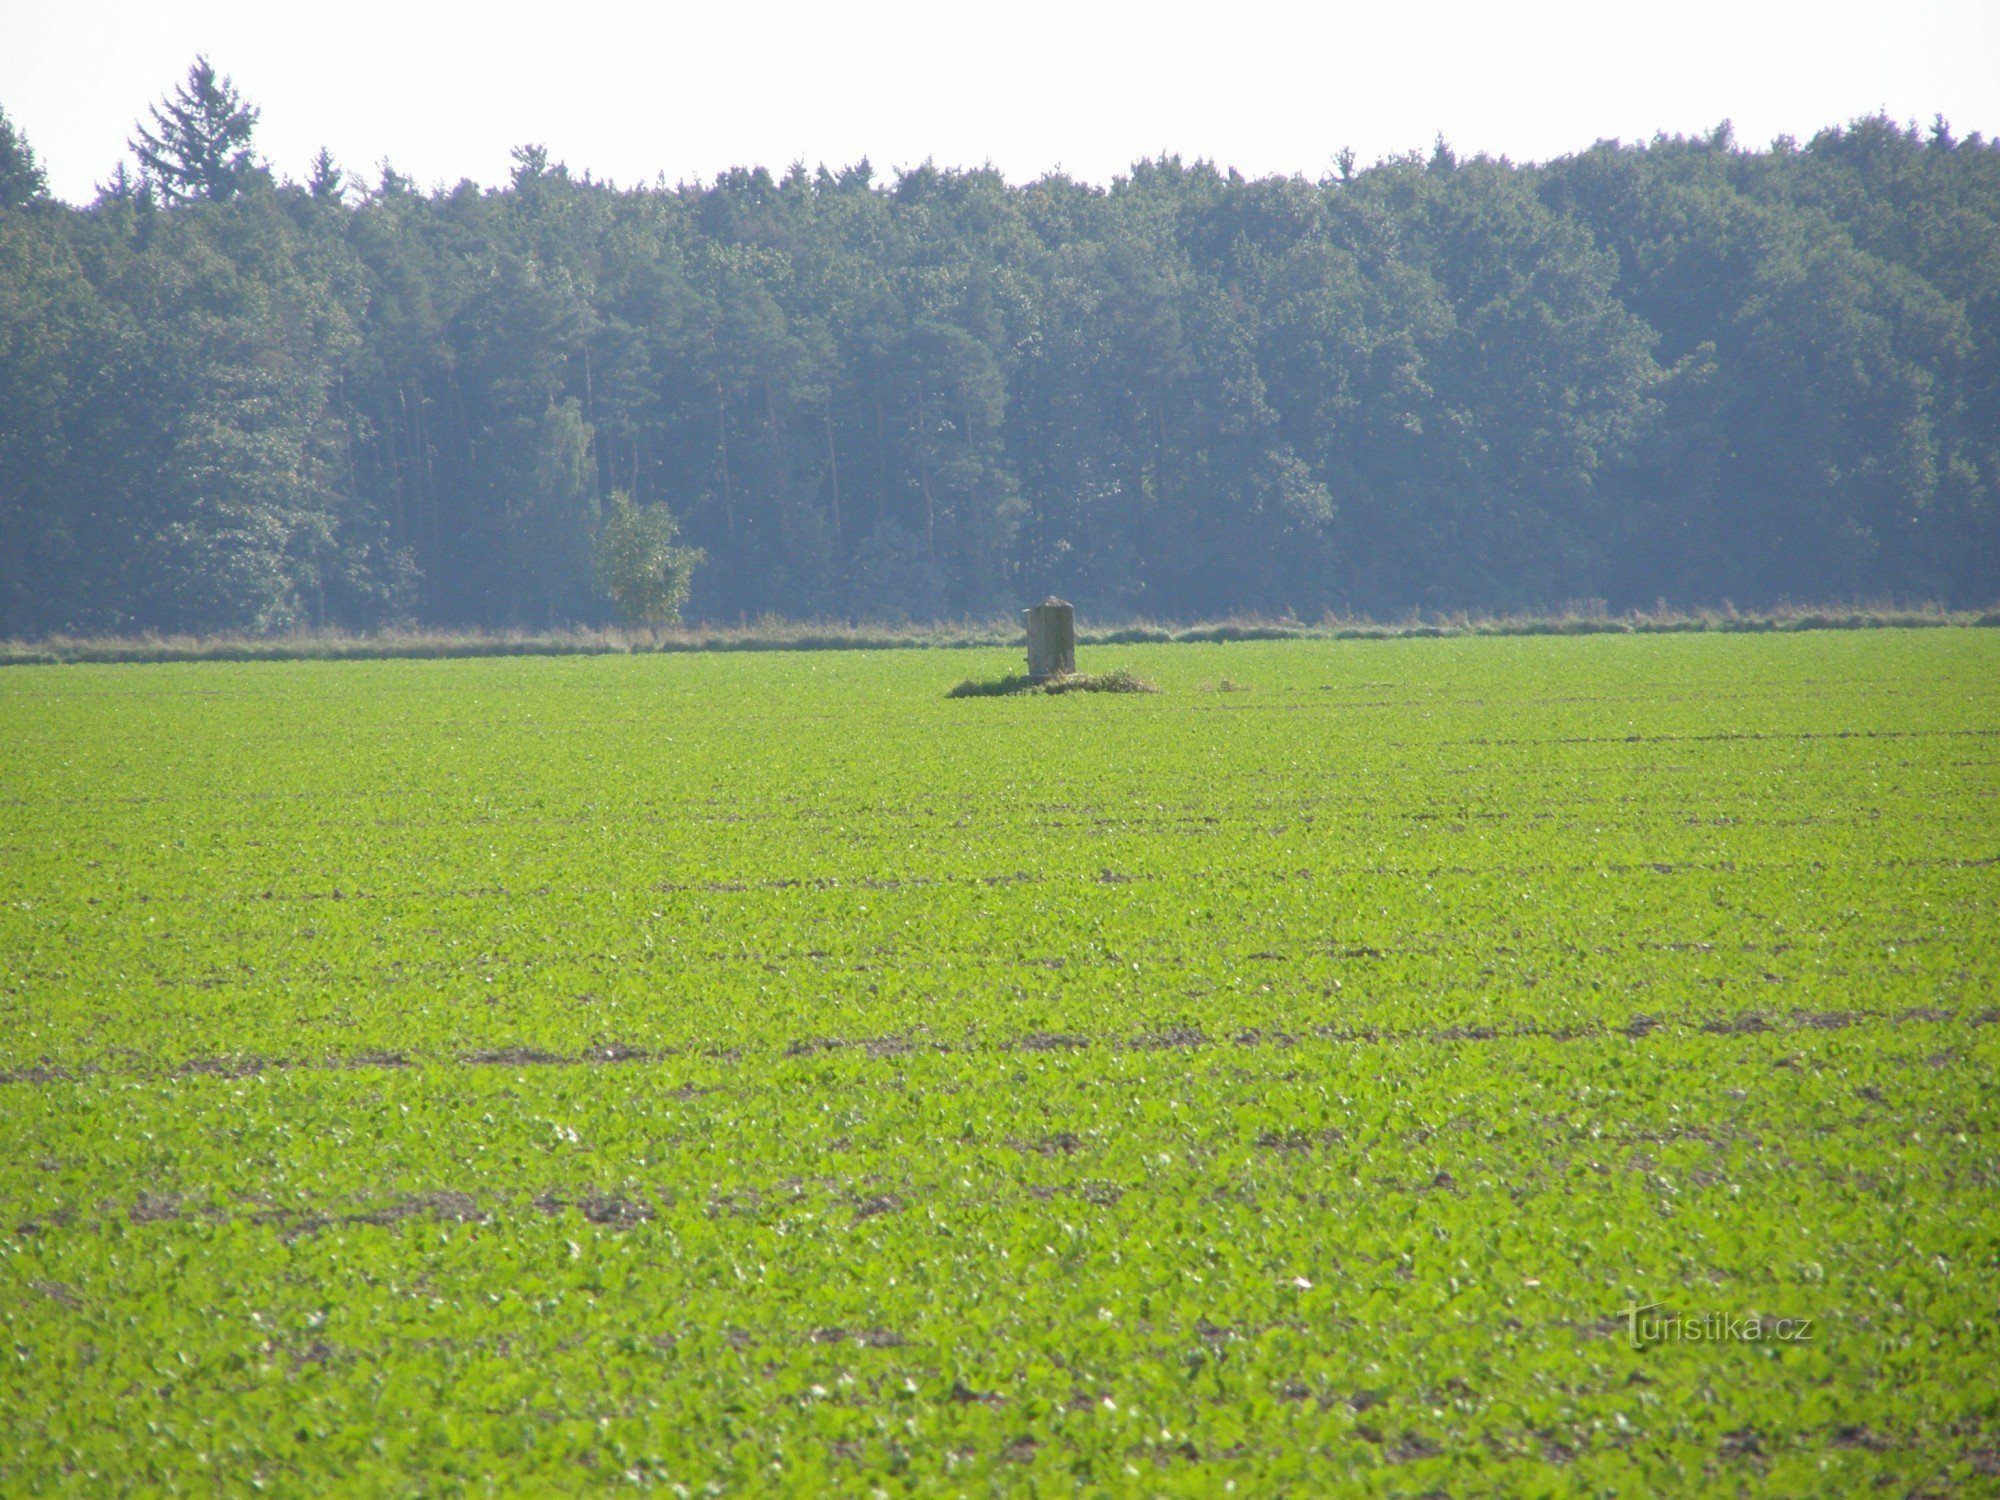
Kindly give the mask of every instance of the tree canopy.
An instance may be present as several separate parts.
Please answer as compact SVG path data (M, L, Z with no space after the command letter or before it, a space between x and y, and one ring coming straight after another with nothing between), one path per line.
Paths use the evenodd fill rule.
M603 528L668 514L705 558L685 604L701 620L775 614L882 619L985 615L1056 592L1096 615L1539 608L1588 597L1617 606L1896 597L1988 604L2000 591L2000 148L1872 117L1759 151L1715 135L1607 144L1532 167L1432 150L1309 180L1241 178L1203 161L1145 160L1106 188L1055 176L1013 187L992 171L739 168L709 183L619 189L523 146L506 186L419 188L386 164L364 183L322 153L303 182L275 181L254 153L255 111L202 59L133 140L138 163L84 208L49 202L25 140L0 120L0 632L599 622L617 609L598 566Z
M224 201L266 176L250 145L260 112L243 101L230 79L219 74L204 55L192 63L185 81L151 109L151 123L140 122L129 145L139 162L141 181L167 202Z
M627 622L655 627L677 622L691 592L693 570L704 559L701 551L674 545L679 525L664 505L638 507L623 490L612 492L610 510L597 540L597 563L600 586Z
M0 110L0 208L23 208L47 195L46 175L25 138L7 117L4 110Z

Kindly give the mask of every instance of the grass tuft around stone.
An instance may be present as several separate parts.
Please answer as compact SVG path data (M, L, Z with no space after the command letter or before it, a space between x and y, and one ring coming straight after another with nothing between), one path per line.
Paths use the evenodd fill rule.
M985 697L1040 694L1055 695L1074 693L1156 693L1159 688L1124 667L1100 674L1070 674L1037 682L1025 674L984 681L969 679L962 681L947 693L949 698Z

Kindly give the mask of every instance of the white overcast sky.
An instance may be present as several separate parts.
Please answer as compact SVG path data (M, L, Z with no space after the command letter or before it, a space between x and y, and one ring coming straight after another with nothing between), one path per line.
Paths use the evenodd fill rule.
M369 174L384 156L422 185L505 179L510 146L539 141L573 168L626 183L708 177L734 164L846 163L867 155L881 172L933 158L942 166L991 163L1018 182L1055 168L1102 183L1140 157L1172 150L1244 171L1321 176L1344 144L1366 161L1447 138L1456 149L1539 161L1609 138L1705 130L1727 117L1753 146L1884 108L1899 120L1945 115L1959 132L2000 133L2000 0L1901 0L1897 3L1633 3L1284 5L1252 0L1198 6L1029 1L987 6L871 0L858 3L456 4L362 0L330 6L220 0L0 0L0 105L31 140L60 197L85 201L119 161L135 120L204 51L264 113L257 142L281 174L300 176L321 143L347 168Z

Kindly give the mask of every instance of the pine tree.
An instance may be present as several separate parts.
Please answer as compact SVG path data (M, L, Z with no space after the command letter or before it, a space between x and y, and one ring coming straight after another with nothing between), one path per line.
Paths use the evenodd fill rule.
M28 142L7 117L4 110L0 110L0 208L20 208L47 196L47 179Z
M228 200L254 183L268 178L268 170L256 160L251 143L260 112L243 100L229 77L219 76L205 55L196 58L184 83L151 109L152 126L140 121L129 146L139 160L143 177L167 203Z
M340 205L344 200L346 189L345 175L334 161L328 148L322 146L314 158L306 187L313 202L330 205Z

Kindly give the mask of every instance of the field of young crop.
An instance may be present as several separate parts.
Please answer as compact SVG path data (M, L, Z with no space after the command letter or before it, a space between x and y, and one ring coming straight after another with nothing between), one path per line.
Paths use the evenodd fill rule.
M2000 1479L2000 629L1094 647L1081 665L1135 669L1157 695L946 698L957 680L1018 670L1012 650L7 668L0 695L0 1493L549 1493L636 1485L681 1494L817 1493L1983 1493Z

